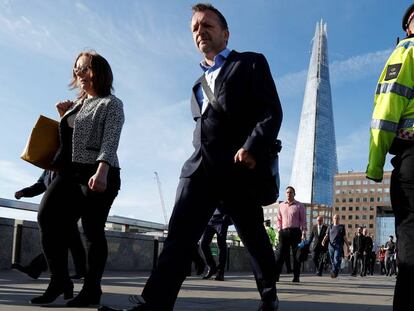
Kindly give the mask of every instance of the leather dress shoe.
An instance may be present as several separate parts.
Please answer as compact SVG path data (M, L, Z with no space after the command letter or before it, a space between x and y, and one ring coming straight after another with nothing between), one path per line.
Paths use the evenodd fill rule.
M275 301L266 301L268 302L263 301L261 302L257 311L276 311L278 310L279 302L277 296Z
M217 274L215 278L215 280L220 281L224 281L224 271L220 269L217 271Z
M217 273L217 267L209 267L207 274L202 278L204 279L208 279L212 277L213 275Z
M70 281L65 283L56 281L51 281L48 286L48 287L45 292L41 296L35 297L29 302L32 304L46 304L51 303L54 301L62 294L64 295L64 299L69 299L73 298L73 283Z
M36 271L27 266L24 266L18 263L13 263L11 267L11 268L19 271L25 274L34 279L38 279L42 271L38 270Z

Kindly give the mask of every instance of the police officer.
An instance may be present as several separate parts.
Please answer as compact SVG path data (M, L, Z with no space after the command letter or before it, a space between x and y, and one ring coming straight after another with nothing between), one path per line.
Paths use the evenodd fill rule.
M391 161L394 168L391 178L391 201L395 217L398 253L397 258L399 271L394 294L393 310L402 310L412 303L411 293L412 283L414 279L414 4L412 4L403 15L402 26L407 35L396 47L389 58L380 76L376 90L373 115L371 123L371 131L369 161L366 173L367 178L380 182L383 177L383 168L387 152L394 155Z

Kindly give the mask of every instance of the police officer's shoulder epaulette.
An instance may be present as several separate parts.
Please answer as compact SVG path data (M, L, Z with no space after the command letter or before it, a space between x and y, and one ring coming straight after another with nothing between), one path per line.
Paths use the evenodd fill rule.
M402 63L398 63L396 64L392 64L388 65L386 71L386 75L384 79L386 81L391 80L397 78L402 66Z

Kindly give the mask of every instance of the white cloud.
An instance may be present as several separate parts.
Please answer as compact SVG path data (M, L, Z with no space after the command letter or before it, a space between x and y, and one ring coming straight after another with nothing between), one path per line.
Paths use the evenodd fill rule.
M334 86L338 86L348 81L353 81L366 78L367 77L373 75L379 76L381 70L385 62L391 53L391 49L387 49L354 56L353 56L345 60L331 62L329 66L331 83ZM289 98L303 95L305 87L308 69L300 71L286 74L277 79L277 85L282 95Z

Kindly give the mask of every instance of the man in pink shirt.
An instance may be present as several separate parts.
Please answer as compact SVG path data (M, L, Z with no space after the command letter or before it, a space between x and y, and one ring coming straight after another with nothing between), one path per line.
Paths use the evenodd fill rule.
M293 282L300 282L299 278L300 274L300 262L297 260L296 255L299 243L306 238L306 213L304 205L294 199L295 195L295 189L289 185L286 189L286 201L279 204L277 219L277 229L279 233L279 244L276 252L277 280L278 280L286 257L290 255L290 249L292 249L294 264L293 271L294 275Z

